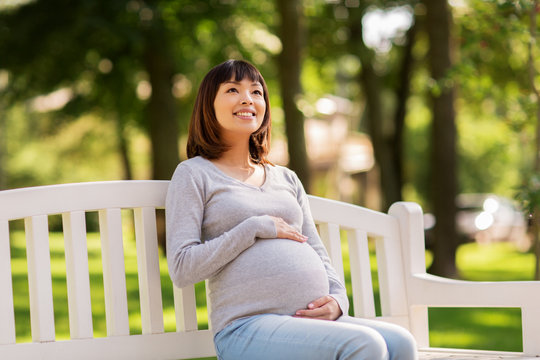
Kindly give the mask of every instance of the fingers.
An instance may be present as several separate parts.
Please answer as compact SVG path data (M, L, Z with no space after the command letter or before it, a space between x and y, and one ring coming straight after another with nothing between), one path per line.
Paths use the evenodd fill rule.
M317 299L308 304L308 309L317 308L322 306L335 299L331 298L333 297L327 295Z
M340 308L335 299L330 296L325 296L315 300L308 305L307 309L302 309L297 311L295 315L297 317L309 318L313 319L334 320L341 316L342 312Z
M288 239L300 242L305 242L309 239L294 228L288 224L282 219L277 217L271 217L274 221L276 227L277 233L277 237L280 238Z

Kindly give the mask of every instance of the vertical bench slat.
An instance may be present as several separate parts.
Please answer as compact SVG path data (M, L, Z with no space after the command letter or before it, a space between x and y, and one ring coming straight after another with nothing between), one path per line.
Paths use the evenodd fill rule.
M353 292L354 316L359 317L376 317L373 292L368 243L368 236L366 232L357 229L348 231L348 237L350 264L351 280Z
M14 309L13 302L13 294L11 270L10 248L9 225L8 221L1 220L0 223L0 290L0 319L0 344L10 344L15 343L16 339L15 334Z
M376 251L378 270L379 286L381 306L381 311L383 316L404 316L408 314L407 300L407 296L405 288L405 280L404 275L401 269L403 269L399 239L388 237L381 237L376 239Z
M198 329L197 322L195 289L193 285L185 287L181 289L173 285L174 289L174 298L176 321L176 327L177 331L193 331Z
M143 334L158 333L164 332L163 310L161 288L157 239L156 216L155 208L147 207L134 209L137 255L138 272L142 326L142 330Z
M62 214L65 250L66 268L66 275L68 300L70 335L72 339L84 339L93 337L93 332L90 289L87 245L85 211L76 211Z
M99 220L102 251L103 275L106 314L107 334L109 336L129 335L129 324L127 304L127 297L123 243L121 213L121 209L107 209L99 211Z
M328 223L319 223L320 236L328 252L333 266L341 280L344 284L344 274L343 261L341 249L341 245L340 230L338 224Z
M25 224L28 270L29 295L30 301L31 329L33 342L49 342L55 340L55 331L51 273L50 256L48 225L48 218L44 215L41 215L25 218Z
M538 336L540 333L540 309L537 304L530 306L525 306L521 309L523 342L523 352L527 354L540 354L540 343L538 340Z

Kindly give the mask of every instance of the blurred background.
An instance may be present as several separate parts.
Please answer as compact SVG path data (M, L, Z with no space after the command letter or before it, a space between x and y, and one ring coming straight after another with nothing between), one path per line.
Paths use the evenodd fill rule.
M465 242L511 242L521 251L537 252L540 197L540 109L539 102L540 66L538 2L533 0L431 0L421 1L329 0L46 0L0 0L0 189L73 182L127 179L169 179L179 161L184 160L187 128L198 85L210 68L230 58L248 60L260 69L269 87L273 118L271 161L296 170L308 192L384 211L396 200L420 202L425 212L426 242L433 254L430 273L456 277L456 249Z

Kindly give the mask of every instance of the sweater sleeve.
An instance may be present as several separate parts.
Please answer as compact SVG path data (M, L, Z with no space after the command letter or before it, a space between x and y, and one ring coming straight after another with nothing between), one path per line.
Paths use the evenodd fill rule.
M333 297L338 303L344 315L348 315L349 303L345 287L331 264L329 256L324 245L321 240L312 217L307 195L303 186L296 174L293 171L293 176L297 191L297 199L303 214L303 218L302 233L308 237L308 242L321 258L326 270L329 282L329 295Z
M205 241L201 241L201 232L203 221L205 202L205 184L203 179L196 174L187 166L181 164L177 167L169 186L166 199L166 241L167 259L170 277L175 285L179 287L190 285L211 277L239 255L243 251L255 243L256 238L271 238L276 236L276 230L274 222L269 216L252 216L239 223L228 231L213 239Z

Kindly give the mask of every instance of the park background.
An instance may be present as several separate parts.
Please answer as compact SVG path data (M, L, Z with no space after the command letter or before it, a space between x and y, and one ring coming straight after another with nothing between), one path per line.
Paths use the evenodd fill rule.
M118 0L40 1L0 0L0 189L73 182L130 179L169 179L179 161L184 160L187 128L198 85L210 67L230 58L249 60L260 69L269 87L273 123L271 160L295 169L309 193L355 203L385 212L395 200L416 201L437 220L430 234L429 271L436 274L475 280L524 280L538 278L537 256L538 212L540 201L539 155L540 127L538 21L538 1L470 0L383 1L343 0L193 0L163 1ZM466 193L496 194L515 201L528 225L530 247L517 250L511 242L491 244L464 243L456 227L458 195ZM509 330L519 334L520 313L512 310L469 314L431 311L430 317L443 319L438 326L455 325L440 332L440 344L520 350L519 339L504 345ZM21 224L13 224L12 254L14 273L25 271L24 238L18 237ZM27 316L27 292L22 291L16 316L18 338L28 337L29 326L20 325ZM463 335L463 330L488 321L492 326L487 335ZM62 239L51 236L51 249L62 268ZM54 304L59 338L70 332L61 328L63 315ZM125 240L126 260L135 246L128 233ZM137 294L136 274L132 282L127 269L129 293ZM55 286L57 298L65 297L61 278ZM100 303L99 274L92 305ZM26 279L14 277L14 287L24 289ZM129 306L137 311L136 294ZM494 328L501 330L502 338L494 336ZM50 218L51 229L60 222ZM477 333L487 333L481 325ZM97 334L104 326L95 325Z

